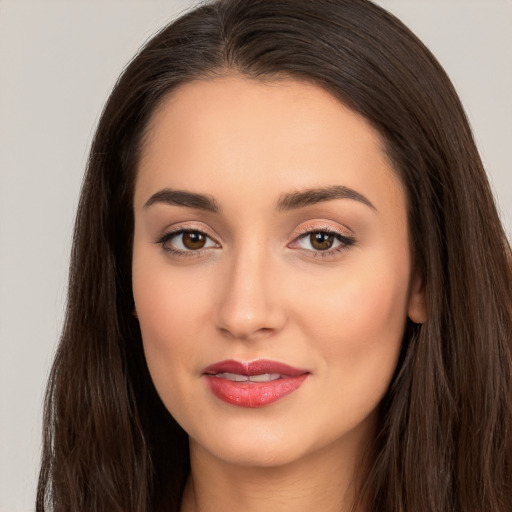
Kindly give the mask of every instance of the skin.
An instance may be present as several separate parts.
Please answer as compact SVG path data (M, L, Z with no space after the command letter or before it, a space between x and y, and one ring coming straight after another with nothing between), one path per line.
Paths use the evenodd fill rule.
M188 83L172 93L152 118L137 175L134 200L133 290L149 370L163 403L190 436L191 472L181 511L348 511L354 496L355 471L367 445L375 434L377 407L388 387L395 369L407 316L418 323L426 320L421 280L411 269L405 193L384 152L379 134L363 119L316 85L285 79L268 83L233 75ZM250 361L265 358L308 370L310 375L299 389L275 403L256 409L238 407L219 400L208 388L201 371L210 364L227 359ZM353 198L331 199L291 209L276 208L283 195L312 188L346 186L365 197L372 206ZM210 195L219 207L218 212L148 200L164 188ZM330 252L315 249L307 232L321 232L329 229L354 241L347 246L335 238ZM158 243L167 232L181 229L200 231L209 237L203 249L187 249L182 234Z

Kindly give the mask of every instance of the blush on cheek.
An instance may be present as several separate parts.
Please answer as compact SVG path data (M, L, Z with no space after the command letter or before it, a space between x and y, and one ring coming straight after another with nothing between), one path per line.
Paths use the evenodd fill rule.
M406 319L406 291L392 286L385 282L376 280L369 287L346 286L344 291L337 301L331 302L329 308L332 312L321 325L316 336L321 336L325 341L330 340L324 347L334 359L339 358L341 349L345 361L351 361L355 364L359 361L376 353L376 358L390 359L394 360L399 351ZM326 317L325 307L322 312ZM346 322L341 321L344 317Z
M182 368L190 356L187 351L187 347L193 342L204 326L200 322L203 300L196 287L190 285L195 281L188 279L179 279L169 271L168 266L147 265L144 272L134 273L134 295L141 332L148 365L154 361L153 367L166 364L168 366L174 364Z
M376 283L376 289L373 294L368 294L365 298L361 296L360 321L367 321L367 329L377 332L381 332L384 337L393 333L396 335L405 324L406 314L406 301L405 299L406 291L390 286L386 283Z

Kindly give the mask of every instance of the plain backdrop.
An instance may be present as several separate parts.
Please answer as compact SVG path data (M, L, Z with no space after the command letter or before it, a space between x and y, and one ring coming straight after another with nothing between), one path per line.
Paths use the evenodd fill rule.
M195 2L181 0L96 0L38 1L0 0L0 408L0 512L26 512L33 510L40 445L41 407L45 383L62 324L65 302L68 258L75 209L89 145L100 111L117 76L139 47L161 26ZM512 176L509 153L512 141L512 0L379 0L380 4L395 13L423 39L447 70L458 90L469 116L509 234L512 230Z

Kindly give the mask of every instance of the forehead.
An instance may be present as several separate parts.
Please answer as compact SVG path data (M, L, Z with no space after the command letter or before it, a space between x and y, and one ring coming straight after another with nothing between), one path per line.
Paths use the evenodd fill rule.
M363 189L374 198L377 207L382 197L397 202L403 194L399 181L386 156L380 135L363 117L352 111L323 89L310 83L288 79L264 82L236 75L208 80L199 80L183 85L168 96L154 115L148 127L137 176L135 198L136 206L159 188L168 187L206 192L229 198L236 190L240 195L244 189L270 198L293 189L337 185Z

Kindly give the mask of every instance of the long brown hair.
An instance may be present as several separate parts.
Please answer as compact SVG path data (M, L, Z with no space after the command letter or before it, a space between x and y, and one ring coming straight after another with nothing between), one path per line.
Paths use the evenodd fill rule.
M65 325L48 384L44 422L44 441L36 511L121 512L178 511L189 464L187 436L163 406L153 386L144 358L139 327L132 313L131 263L134 177L148 121L168 93L188 81L235 71L254 79L286 76L319 84L372 123L382 136L389 156L406 189L414 261L424 278L428 315L425 325L407 324L399 365L389 391L380 405L380 427L361 484L359 500L367 510L383 512L506 512L512 511L512 271L510 246L500 223L482 164L461 104L447 76L433 56L401 22L367 0L222 0L200 6L169 25L147 43L122 74L104 109L91 150L76 220Z

